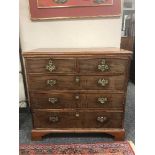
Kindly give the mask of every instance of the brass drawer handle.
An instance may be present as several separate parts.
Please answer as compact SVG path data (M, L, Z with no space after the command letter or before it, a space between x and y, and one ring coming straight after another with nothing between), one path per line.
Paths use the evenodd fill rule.
M79 117L80 116L78 112L77 114L76 112L75 117Z
M98 80L98 84L99 84L103 87L107 85L109 82L109 81L103 78L104 79L100 79Z
M59 120L58 116L50 116L49 118L49 122L55 123L59 121Z
M47 84L51 86L51 87L55 85L56 84L56 80L47 80Z
M98 102L101 102L99 103L104 104L109 100L105 97L100 97L99 99L98 97Z
M102 59L101 62L102 63L98 65L98 70L102 71L103 72L107 70L109 70L109 65L107 64L106 63L105 59Z
M56 98L49 98L48 101L53 104L57 102L59 100Z
M107 117L103 116L98 116L97 119L98 122L103 123L107 121Z
M46 69L50 72L51 72L56 69L55 65L54 65L52 60L49 60L48 64L46 65Z
M78 83L80 82L80 77L77 76L75 79L75 82Z

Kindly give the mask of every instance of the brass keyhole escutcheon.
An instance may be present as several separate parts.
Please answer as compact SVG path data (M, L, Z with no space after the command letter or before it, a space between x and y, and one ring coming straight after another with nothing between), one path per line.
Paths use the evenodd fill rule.
M75 99L78 100L80 99L80 96L79 95L75 95Z
M76 76L75 79L75 81L78 85L80 82L80 77Z

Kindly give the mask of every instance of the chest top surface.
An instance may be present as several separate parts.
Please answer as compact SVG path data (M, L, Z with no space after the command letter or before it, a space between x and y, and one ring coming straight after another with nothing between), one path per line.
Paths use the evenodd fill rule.
M132 53L132 51L130 51L118 48L39 48L37 49L36 49L28 51L24 51L23 54L24 57L38 56L55 55L103 55L107 54L112 55L125 55L130 56Z

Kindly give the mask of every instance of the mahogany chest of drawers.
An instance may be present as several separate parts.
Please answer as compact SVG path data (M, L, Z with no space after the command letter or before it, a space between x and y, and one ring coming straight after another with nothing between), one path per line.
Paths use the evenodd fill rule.
M89 49L38 49L27 52L22 52L25 60L25 68L27 79L27 86L29 97L29 104L32 114L33 121L32 140L36 140L40 139L45 135L51 133L65 133L69 132L76 133L92 133L90 132L106 133L114 136L116 140L124 140L125 131L123 126L125 109L125 101L128 79L128 74L132 52L121 49L113 48L91 48Z

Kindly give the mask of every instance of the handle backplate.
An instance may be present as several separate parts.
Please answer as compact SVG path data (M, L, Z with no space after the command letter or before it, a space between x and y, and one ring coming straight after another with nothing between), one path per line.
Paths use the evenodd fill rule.
M101 62L102 63L98 65L98 70L99 70L103 72L107 71L108 69L109 71L109 65L107 64L106 63L105 59L102 59Z
M107 117L105 116L98 116L97 119L98 122L103 123L107 121Z
M103 78L104 79L100 79L98 80L98 84L99 84L103 87L107 85L109 82L108 80Z
M47 80L47 84L51 86L51 87L55 85L56 84L56 80Z
M48 64L46 65L46 69L50 72L52 72L56 69L55 65L54 65L52 60L49 60Z
M98 100L99 103L104 104L109 100L105 97L99 97Z
M49 98L48 101L53 104L57 102L59 100L56 98Z
M59 121L59 117L57 116L50 116L49 118L49 122L55 123Z

